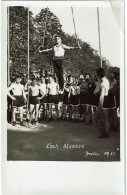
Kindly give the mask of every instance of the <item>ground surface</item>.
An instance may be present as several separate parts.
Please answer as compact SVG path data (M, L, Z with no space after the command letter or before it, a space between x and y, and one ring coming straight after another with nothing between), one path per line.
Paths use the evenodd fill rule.
M100 139L98 138L99 132L98 128L93 125L87 125L84 123L76 123L61 121L59 122L53 121L49 123L45 122L40 123L35 126L30 126L22 127L19 125L15 126L15 127L8 123L8 131L7 135L8 151L7 159L17 161L23 160L24 161L120 161L120 135L119 131L115 132L110 132L110 138Z

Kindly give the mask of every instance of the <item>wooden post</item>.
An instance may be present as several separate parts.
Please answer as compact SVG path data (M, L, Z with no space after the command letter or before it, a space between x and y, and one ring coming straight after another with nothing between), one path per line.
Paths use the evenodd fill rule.
M29 64L29 7L28 10L28 81L29 79L29 67L30 69Z
M97 6L97 10L98 24L98 30L99 42L99 46L100 60L100 64L102 68L102 62L101 49L101 45L100 32L100 27L99 14L99 8Z
M8 32L7 30L8 33L8 37L7 35L8 39L8 51L7 49L8 53L7 68L7 73L8 71L7 75L8 74L7 80L7 84L9 87L10 81L10 38L9 40L10 36L9 37L10 29L10 23L9 25L10 22L9 17L10 19L9 14L10 14L9 11L9 6L7 9L7 13L8 21L7 19L8 23L8 30L7 28Z

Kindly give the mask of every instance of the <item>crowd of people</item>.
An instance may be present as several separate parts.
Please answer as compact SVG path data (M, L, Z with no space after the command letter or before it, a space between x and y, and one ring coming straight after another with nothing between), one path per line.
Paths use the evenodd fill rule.
M46 78L43 74L37 80L35 77L25 83L25 85L21 84L21 78L17 75L14 82L12 82L8 88L8 122L15 126L16 124L16 116L17 108L19 109L20 117L20 125L24 126L25 124L34 125L42 121L46 121L50 122L55 119L57 122L64 121L68 121L76 123L82 122L88 125L92 124L97 125L100 131L99 138L108 138L111 130L115 131L118 130L118 112L120 111L119 84L119 80L118 76L116 72L112 72L110 76L110 80L106 78L105 72L103 68L97 68L95 73L91 74L79 75L79 78L75 78L71 75L68 75L67 78L64 78L64 84L63 89L59 86L57 77L50 75ZM26 109L27 117L26 121L24 123L23 118L24 108Z

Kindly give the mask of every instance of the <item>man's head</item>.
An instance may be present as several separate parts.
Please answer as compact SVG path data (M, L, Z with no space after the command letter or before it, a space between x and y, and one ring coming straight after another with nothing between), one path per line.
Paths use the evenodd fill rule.
M44 83L45 83L45 77L43 75L41 78L41 82Z
M77 79L75 78L73 78L73 85L77 85Z
M54 79L52 75L49 75L49 81L50 83L54 81Z
M112 72L110 75L110 78L115 79L117 78L117 73L116 72Z
M84 77L85 76L81 75L79 77L79 81L81 84L84 80Z
M37 83L35 78L33 78L31 84L33 86L37 85L35 84Z
M105 75L105 70L102 68L97 68L96 71L98 78L103 78Z
M73 78L72 75L70 75L68 76L68 80L71 84L73 82Z
M55 39L57 44L61 44L62 42L62 40L60 36L56 36Z
M90 78L90 74L86 73L85 76L85 80L89 80Z
M91 77L92 82L93 81L97 81L97 75L96 74L92 74Z
M15 80L18 85L20 83L22 79L21 79L20 75L16 75Z

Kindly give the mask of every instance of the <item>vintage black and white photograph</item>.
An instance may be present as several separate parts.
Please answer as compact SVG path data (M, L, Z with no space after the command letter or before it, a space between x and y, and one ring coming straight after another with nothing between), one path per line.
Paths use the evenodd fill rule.
M122 29L120 8L104 7L97 7L76 6L72 4L69 6L46 6L41 4L41 6L7 6L7 13L7 109L7 161L101 161L105 162L110 161L120 161L120 80L121 60L120 55L121 51L120 34Z

